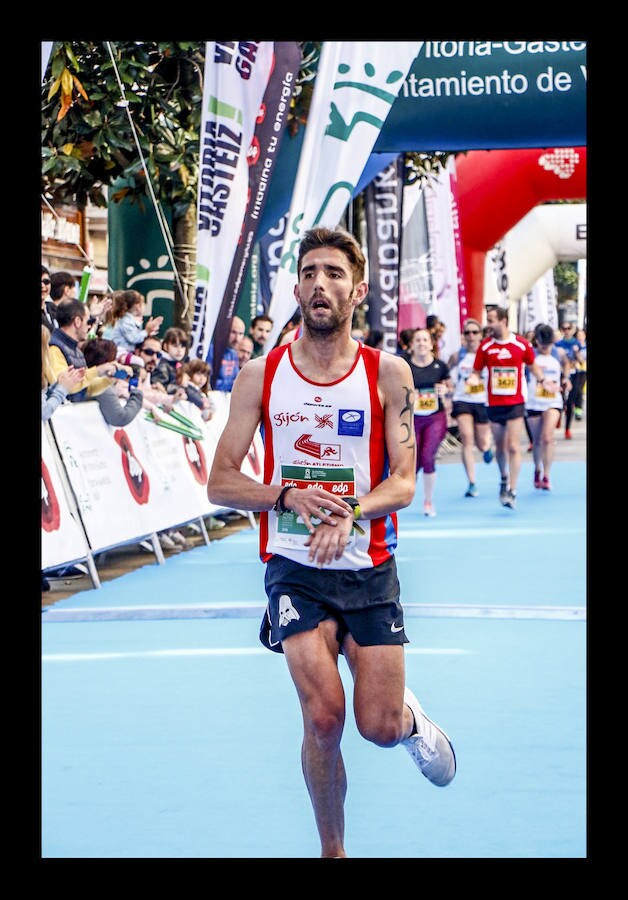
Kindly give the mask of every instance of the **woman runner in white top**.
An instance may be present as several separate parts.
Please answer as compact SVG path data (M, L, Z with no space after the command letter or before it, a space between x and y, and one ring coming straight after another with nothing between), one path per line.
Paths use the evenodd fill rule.
M565 355L561 359L554 345L554 331L550 325L540 324L535 328L536 340L536 363L542 370L543 378L537 381L528 374L529 385L526 407L526 414L532 441L532 448L534 463L534 488L551 491L550 474L555 452L555 435L563 407L563 398L561 390L561 374L569 389L568 361Z
M478 492L475 481L475 467L474 446L481 452L485 463L489 464L493 460L492 437L487 411L488 399L487 390L488 370L483 370L481 383L471 386L467 380L471 374L476 353L482 338L482 328L477 320L470 318L465 321L463 329L463 343L459 349L452 354L449 360L449 366L455 385L452 400L452 417L456 419L462 448L462 462L468 481L468 487L464 497L478 497Z

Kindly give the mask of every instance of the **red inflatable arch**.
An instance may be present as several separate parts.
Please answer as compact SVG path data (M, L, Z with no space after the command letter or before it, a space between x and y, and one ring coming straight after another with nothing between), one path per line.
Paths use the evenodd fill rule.
M456 158L456 171L461 239L463 248L465 289L468 315L483 322L485 254L534 207L546 201L571 199L586 200L586 147L513 150L471 151Z

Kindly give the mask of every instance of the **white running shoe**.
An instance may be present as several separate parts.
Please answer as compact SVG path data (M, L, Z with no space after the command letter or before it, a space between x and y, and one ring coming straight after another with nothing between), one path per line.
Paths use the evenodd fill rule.
M404 693L404 702L411 710L413 714L417 731L403 741L402 743L424 776L436 786L447 786L453 779L456 772L456 760L454 751L450 740L443 730L426 716L419 702L413 693L406 687Z

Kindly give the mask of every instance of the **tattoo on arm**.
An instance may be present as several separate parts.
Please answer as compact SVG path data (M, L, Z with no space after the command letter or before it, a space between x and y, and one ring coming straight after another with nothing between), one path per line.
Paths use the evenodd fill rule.
M400 412L401 426L406 432L404 437L402 437L401 443L406 443L412 441L408 448L413 450L415 434L413 423L413 391L404 387L405 395L405 402Z

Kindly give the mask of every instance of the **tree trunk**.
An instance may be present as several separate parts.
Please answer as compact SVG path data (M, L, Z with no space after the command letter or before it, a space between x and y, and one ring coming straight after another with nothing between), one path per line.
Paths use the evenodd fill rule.
M196 209L194 204L190 204L183 216L173 219L174 258L180 280L185 296L181 296L181 291L175 279L174 290L175 295L174 306L174 321L176 326L181 327L189 333L192 329L196 281L196 258L197 242Z

